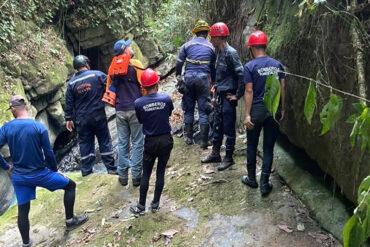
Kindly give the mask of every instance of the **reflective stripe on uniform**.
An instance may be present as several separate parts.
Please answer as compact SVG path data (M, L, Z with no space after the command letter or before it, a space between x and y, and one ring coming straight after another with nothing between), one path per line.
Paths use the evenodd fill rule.
M237 66L239 67L235 68L235 71L244 71L244 68L241 66Z
M205 46L212 49L214 52L215 50L215 48L211 45L199 42L193 42L187 45L185 45L185 49L186 49L191 46L196 45L200 45Z
M83 77L77 79L73 81L70 81L69 84L70 85L76 84L75 83L89 78L94 77L95 77L95 74L90 74L88 75L87 75Z
M186 57L186 61L191 63L194 64L200 64L198 65L203 64L210 64L210 61L207 61L195 60L187 58Z
M181 63L184 62L184 61L178 58L177 61Z
M112 152L107 152L101 153L99 154L103 156L106 155L110 155L114 154L114 151L110 151Z
M95 154L93 153L91 153L85 156L81 157L81 160L84 160L90 157L95 157Z

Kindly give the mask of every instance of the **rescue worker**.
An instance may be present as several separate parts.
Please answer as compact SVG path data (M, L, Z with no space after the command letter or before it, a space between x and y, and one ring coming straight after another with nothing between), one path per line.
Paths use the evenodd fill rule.
M112 83L116 89L116 102L115 106L116 110L116 118L118 137L118 166L119 182L125 187L128 183L128 171L131 167L132 182L135 187L140 185L142 169L143 150L144 136L142 130L142 124L140 124L136 116L134 103L136 99L142 96L141 85L138 79L136 70L131 64L127 64L126 71L128 72L124 75L117 75L112 78ZM126 40L120 40L115 43L114 48L115 57L125 53L126 54L133 58L134 52L130 45L132 41L130 39ZM131 156L130 153L130 142L131 144Z
M211 26L210 31L211 41L216 49L217 57L216 61L215 92L214 96L215 112L213 129L214 133L212 150L207 157L201 160L202 163L222 162L218 169L220 171L224 170L234 164L233 155L235 147L236 134L235 130L237 101L244 95L243 71L243 67L236 50L227 44L227 38L229 35L229 29L225 23L219 22ZM226 155L221 162L220 149L225 134L226 140L225 144L226 148Z
M254 58L250 62L246 63L244 69L244 81L246 85L244 99L245 97L245 124L247 128L247 167L248 175L241 178L243 183L252 188L257 188L256 175L256 156L260 133L262 129L264 133L263 142L263 158L262 171L260 179L260 191L263 196L267 195L272 189L272 185L269 180L273 159L273 150L279 131L279 124L275 119L282 121L284 119L285 105L285 74L280 72L284 71L283 65L278 61L267 56L265 50L269 40L264 32L257 30L251 34L246 45L249 49L250 55ZM269 113L263 102L266 81L267 77L276 74L281 84L281 97L280 106L275 118Z
M42 187L52 191L60 189L64 190L64 204L67 230L70 230L82 224L88 220L88 215L74 216L74 208L76 183L58 171L56 161L49 139L48 133L44 125L28 117L26 102L24 98L19 95L14 95L9 101L9 107L15 119L3 125L0 130L0 148L6 144L8 144L13 165L8 164L0 154L0 167L12 173L12 181L18 204L18 226L24 247L28 247L33 246L29 236L30 225L29 221L30 201L36 199L36 187Z
M90 70L89 59L83 55L79 55L74 58L73 64L74 68L78 71L73 78L68 81L65 99L65 113L66 127L71 133L74 128L77 129L81 158L81 170L82 176L86 176L92 173L95 160L95 136L97 137L101 157L103 162L107 169L108 174L117 175L117 168L115 164L114 155L111 138L108 127L107 117L104 109L105 105L101 100L105 89L105 85L107 76L102 71ZM75 115L75 121L72 120Z
M179 84L184 83L184 90L179 93L183 93L182 104L182 108L184 112L184 122L185 126L184 131L184 136L185 142L189 145L193 143L193 133L194 113L196 101L198 105L200 132L201 138L200 147L206 149L208 144L209 122L208 116L212 110L210 103L210 79L214 77L215 50L212 44L207 39L208 34L210 27L208 23L202 20L198 20L192 32L197 36L183 45L180 51L176 66L176 76ZM184 82L182 80L182 67L186 61L185 69Z
M155 161L158 158L156 173L156 179L154 197L151 203L151 209L154 214L159 208L159 204L161 195L164 185L164 181L165 169L173 147L173 139L171 133L171 127L169 122L169 118L171 115L174 108L170 95L158 93L158 85L159 77L153 69L146 69L141 76L142 85L147 91L147 95L140 98L135 101L135 108L138 121L143 124L143 131L145 135L143 166L143 175L141 181L139 203L130 207L131 212L138 214L144 214L145 210L146 199L150 178Z

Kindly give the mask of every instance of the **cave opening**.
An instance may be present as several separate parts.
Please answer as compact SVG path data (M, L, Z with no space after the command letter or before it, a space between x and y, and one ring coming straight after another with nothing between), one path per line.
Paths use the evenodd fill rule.
M83 49L81 47L80 54L87 56L90 60L90 66L91 70L96 70L105 71L105 69L104 65L102 61L102 54L99 48L100 47L91 47L93 48Z

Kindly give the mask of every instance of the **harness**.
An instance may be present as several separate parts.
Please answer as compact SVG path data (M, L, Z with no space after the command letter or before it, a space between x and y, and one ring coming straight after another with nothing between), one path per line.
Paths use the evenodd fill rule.
M193 64L202 65L200 64L205 64L209 65L210 63L210 61L192 60L194 59L186 58L186 62L188 62Z

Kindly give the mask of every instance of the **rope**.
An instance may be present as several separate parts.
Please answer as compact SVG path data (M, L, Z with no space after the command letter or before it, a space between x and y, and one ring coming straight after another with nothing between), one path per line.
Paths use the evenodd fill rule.
M370 100L359 96L354 94L343 91L333 87L329 85L327 85L321 82L315 80L311 78L295 74L283 71L279 71L279 73L283 73L289 75L290 75L304 79L315 82L315 83L319 85L327 88L331 90L329 91L335 91L341 93L345 95L351 96L358 99L365 101L370 103Z

